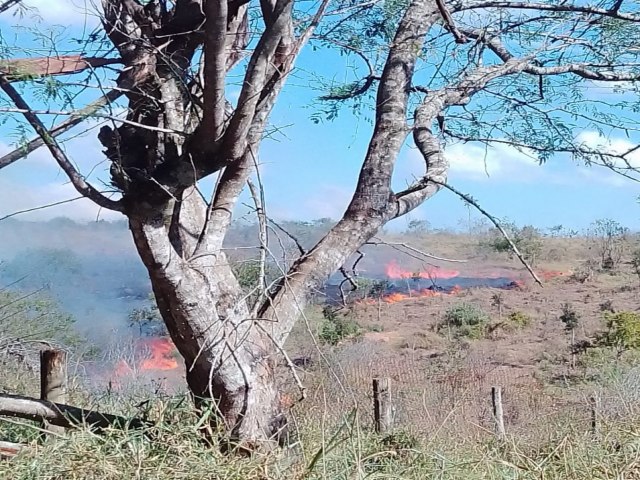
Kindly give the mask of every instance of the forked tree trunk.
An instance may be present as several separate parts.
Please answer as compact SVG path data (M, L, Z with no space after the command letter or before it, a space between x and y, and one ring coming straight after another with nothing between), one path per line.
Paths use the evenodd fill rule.
M220 431L228 433L231 439L251 448L264 447L264 442L278 439L284 428L280 400L275 381L275 366L278 349L263 329L255 328L241 289L232 272L225 254L221 251L202 250L196 256L192 256L204 221L203 205L198 196L189 191L184 194L179 210L174 211L174 222L167 221L167 216L157 210L141 214L141 208L135 208L135 214L129 215L129 223L137 249L149 273L157 304L173 341L184 359L188 385L198 405L211 401L224 425L218 425Z

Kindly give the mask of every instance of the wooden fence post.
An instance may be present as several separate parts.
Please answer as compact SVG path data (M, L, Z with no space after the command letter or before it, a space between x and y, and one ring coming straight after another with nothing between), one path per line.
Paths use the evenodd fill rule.
M41 400L50 401L48 402L67 404L67 365L66 352L62 350L52 349L40 351L40 377L41 383L40 396ZM62 427L50 425L44 422L44 428L54 433L63 433L65 429Z
M389 432L393 426L393 406L391 402L391 380L388 378L374 378L373 383L374 411L375 432L383 434Z
M504 423L503 407L502 402L502 390L500 386L492 386L492 397L493 413L496 426L496 434L499 439L504 439L506 434Z
M598 396L594 394L589 397L590 408L591 412L591 432L594 436L598 435L599 431L599 411L600 409Z

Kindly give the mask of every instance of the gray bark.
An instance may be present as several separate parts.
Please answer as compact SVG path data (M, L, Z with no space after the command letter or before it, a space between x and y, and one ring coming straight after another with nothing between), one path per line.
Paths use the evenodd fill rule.
M0 77L0 85L42 138L29 144L30 151L41 143L48 147L77 190L103 206L126 214L136 247L148 271L157 303L172 339L184 359L189 386L199 404L211 400L217 407L220 421L233 438L255 446L270 440L283 423L275 376L275 363L284 342L307 304L309 293L342 265L359 248L391 220L412 211L446 185L448 166L434 124L451 106L467 104L472 96L497 78L520 73L539 76L564 75L607 81L640 79L638 73L596 64L567 62L560 47L556 64L536 62L539 51L524 53L526 46L511 53L498 34L457 30L455 15L462 11L500 8L615 18L621 21L638 22L638 16L569 2L453 1L410 0L401 16L381 76L375 76L371 63L366 89L378 82L375 123L353 197L343 217L313 248L297 259L273 293L254 308L247 304L222 247L238 198L253 171L270 113L302 47L308 41L326 11L328 0L323 0L304 32L295 34L292 0L260 0L264 28L246 65L238 104L234 109L224 97L227 73L238 64L250 43L248 3L219 0L178 0L169 3L171 12L155 11L134 0L102 0L105 30L125 66L119 76L117 90L129 99L128 124L101 129L99 138L111 163L112 181L123 197L117 201L103 196L81 176L56 141L57 134L69 128L67 124L48 130L6 78ZM434 90L413 86L416 61L428 53L423 44L430 31L443 20L458 42L471 38L489 53L468 62L459 77ZM409 133L425 161L424 176L401 192L392 191L391 180L398 155ZM217 172L221 178L208 206L196 190L197 181ZM410 93L423 92L414 113L408 111ZM190 71L198 48L204 52L197 75ZM0 169L17 158L14 152L0 160ZM108 93L96 108L117 95Z

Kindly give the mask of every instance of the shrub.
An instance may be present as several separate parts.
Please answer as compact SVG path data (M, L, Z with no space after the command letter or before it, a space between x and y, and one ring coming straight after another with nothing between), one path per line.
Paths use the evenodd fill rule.
M505 222L502 227L508 234L511 240L526 260L534 264L542 251L543 245L543 241L542 236L539 230L532 226L524 226L520 228L513 223ZM496 252L509 254L509 258L513 258L514 253L511 245L496 228L491 233L491 239L485 244L488 248Z
M579 283L586 283L593 279L594 273L597 267L597 261L591 259L584 262L575 270L571 276L571 279Z
M564 325L565 330L569 332L574 331L577 326L578 326L580 321L580 317L571 304L566 303L561 306L561 314L559 318Z
M531 317L523 312L519 311L514 311L508 315L507 320L510 325L517 329L525 328L531 324Z
M487 332L489 317L482 309L472 304L465 303L461 303L451 307L445 312L443 322L440 327L448 326L455 328L455 335L459 337L480 338L484 337Z
M622 312L604 314L607 325L607 331L600 339L602 346L614 347L620 351L632 349L640 349L640 313L624 311Z
M590 231L593 243L600 259L600 265L603 270L614 270L620 262L623 253L626 236L628 230L616 221L612 219L598 219L592 225Z
M640 249L637 249L632 253L631 264L634 272L637 276L640 281Z
M359 334L361 329L357 323L346 315L340 314L332 307L326 306L323 310L323 315L324 319L320 327L319 337L321 341L330 345L336 345L341 341Z

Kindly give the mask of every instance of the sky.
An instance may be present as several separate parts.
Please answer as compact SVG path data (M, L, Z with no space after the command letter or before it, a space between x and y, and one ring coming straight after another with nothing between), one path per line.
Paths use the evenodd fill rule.
M507 146L486 149L482 144L448 144L445 151L451 165L449 183L459 190L472 196L487 210L499 218L507 218L521 225L530 224L543 228L558 225L580 230L599 218L612 218L632 229L640 229L639 185L602 168L589 168L575 164L568 158L558 155L542 166L529 156ZM260 174L265 187L268 214L275 219L306 220L324 217L339 218L349 202L372 130L372 124L365 118L355 116L346 108L335 121L314 123L311 116L318 111L318 91L311 88L303 76L293 75L272 115L272 124L278 127L278 134L264 141L260 153ZM40 149L28 157L0 171L0 217L19 211L73 198L78 196L46 150ZM61 25L56 43L62 49L71 37L96 26L97 18L83 15L85 0L26 0L26 5L38 8L41 19L37 25L30 15L22 19L6 14L0 20L0 28L8 44L29 41L24 31L11 28L16 25L33 26L42 31L54 25ZM409 215L392 223L390 229L404 229L410 220L427 220L435 228L456 228L469 217L467 207L453 194L443 191ZM97 185L108 181L108 165L93 131L80 135L86 126L73 132L74 139L65 143L66 151L83 173ZM65 216L81 221L121 218L119 213L101 211L86 199L21 215L22 220L36 220ZM299 59L298 66L303 72L318 68L324 73L347 77L352 70L344 57L308 50ZM400 189L422 174L422 161L417 151L408 144L401 153L394 175L394 187ZM602 144L613 150L623 151L634 145L626 138L603 139L595 131L583 131L579 137L588 145ZM623 95L601 85L593 85L586 94L598 100L619 100ZM15 133L8 124L0 127L0 153L10 151L15 140ZM237 89L230 87L230 96L237 95ZM206 181L202 188L211 188L211 181ZM640 155L632 161L640 166Z

